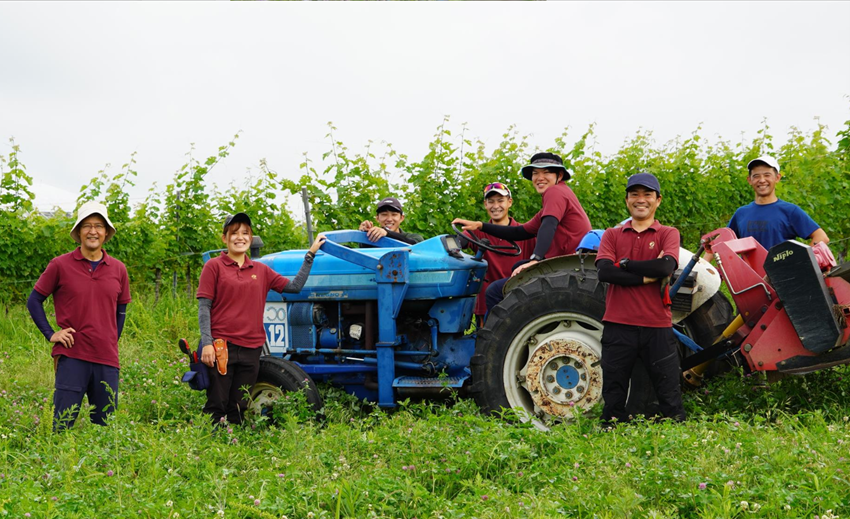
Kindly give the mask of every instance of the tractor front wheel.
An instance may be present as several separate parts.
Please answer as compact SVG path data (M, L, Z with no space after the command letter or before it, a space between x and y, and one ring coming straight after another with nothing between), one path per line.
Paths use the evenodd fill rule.
M304 370L293 362L274 357L261 357L258 377L250 393L251 399L248 409L259 415L268 414L275 401L283 397L289 392L304 391L307 402L317 414L322 408L323 404L322 399L314 382Z

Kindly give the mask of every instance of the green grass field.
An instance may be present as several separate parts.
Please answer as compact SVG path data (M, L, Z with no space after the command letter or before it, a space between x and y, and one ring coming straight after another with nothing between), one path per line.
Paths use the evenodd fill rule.
M187 364L175 345L178 336L198 337L194 300L165 298L155 305L151 296L135 294L120 347L122 363L119 408L107 427L95 427L83 420L67 433L52 433L52 363L49 345L36 329L22 305L11 307L0 326L0 517L67 518L115 517L162 518L226 517L231 518L384 517L392 518L625 517L833 517L850 515L850 370L843 368L783 380L768 387L761 378L732 373L685 397L690 420L683 424L638 423L603 433L592 416L543 432L517 423L481 416L471 400L442 403L409 403L392 413L377 410L331 388L324 388L325 412L322 421L312 418L299 394L281 404L275 426L261 420L213 434L200 410L205 398L178 381Z

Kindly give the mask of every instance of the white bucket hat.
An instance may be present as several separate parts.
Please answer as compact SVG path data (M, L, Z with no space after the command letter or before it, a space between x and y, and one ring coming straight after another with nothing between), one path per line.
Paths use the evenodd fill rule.
M93 201L90 201L83 204L79 209L77 215L77 219L70 233L71 237L79 244L81 243L79 228L81 222L88 217L94 214L98 214L103 217L107 226L106 236L104 243L110 240L115 233L115 229L108 216L106 206L101 203Z

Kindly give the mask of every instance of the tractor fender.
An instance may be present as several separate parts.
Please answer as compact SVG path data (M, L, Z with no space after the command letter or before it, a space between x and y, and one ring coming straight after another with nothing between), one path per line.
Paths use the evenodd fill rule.
M559 273L572 272L581 278L584 271L593 271L595 276L596 252L590 253L580 253L546 259L524 270L509 280L502 289L505 296L516 288L540 277L545 277ZM691 306L690 311L674 311L672 317L673 323L679 323L701 306L710 300L719 290L721 283L721 277L713 265L700 257L692 271L697 273L696 284L693 288L683 288L679 290L691 293ZM678 269L684 268L693 257L693 252L680 247L678 258Z

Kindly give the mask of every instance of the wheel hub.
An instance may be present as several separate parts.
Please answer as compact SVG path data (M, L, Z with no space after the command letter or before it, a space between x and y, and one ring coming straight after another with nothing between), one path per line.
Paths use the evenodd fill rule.
M593 350L580 341L569 339L553 339L541 343L531 354L524 370L525 386L538 410L550 415L568 418L575 412L584 412L601 398L602 376L600 359Z
M258 415L264 414L283 394L281 389L273 385L260 382L253 387L251 393L251 400L248 407L248 410Z

